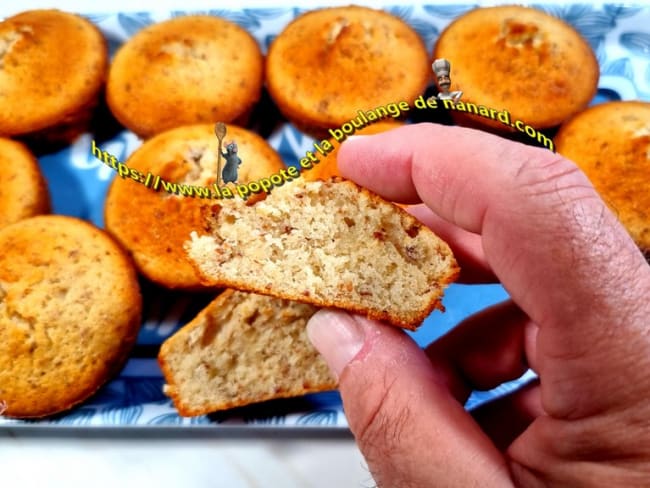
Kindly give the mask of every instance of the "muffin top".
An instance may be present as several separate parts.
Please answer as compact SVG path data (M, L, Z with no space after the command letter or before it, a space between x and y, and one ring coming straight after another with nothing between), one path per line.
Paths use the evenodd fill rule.
M0 119L0 135L19 135L39 131L70 120L81 110L94 103L96 96L104 81L107 67L107 47L102 34L91 22L79 16L54 10L34 10L18 14L0 22Z
M0 230L0 400L6 407L4 415L23 418L44 416L62 411L88 398L122 365L137 336L141 317L141 296L133 266L123 250L104 232L81 220L62 216L38 216L9 225Z
M30 151L21 143L5 138L0 138L0 185L0 228L22 219L48 212L50 207L48 190L37 161Z
M270 47L267 59L267 83L270 94L287 117L297 120L300 125L322 128L337 127L356 115L358 110L369 110L388 103L404 101L410 103L425 89L430 73L426 49L419 35L399 18L385 12L362 7L342 7L311 11L296 18L279 34Z
M215 16L183 16L152 25L138 32L121 47L116 54L110 69L107 86L107 102L112 112L120 122L140 136L147 137L171 128L194 123L223 121L231 122L245 115L260 98L263 79L263 64L261 51L255 39L245 30L233 23Z
M507 109L514 119L519 119L536 128L546 128L558 125L567 118L586 107L596 93L599 74L598 64L590 45L568 23L535 9L515 5L475 9L456 19L441 34L434 48L434 58L444 58L451 62L451 90L463 91L462 101L475 103L499 110ZM476 116L477 121L503 129L503 125Z
M554 140L559 153L575 162L585 173L604 200L617 215L641 249L650 257L650 103L635 101L601 103L577 115L562 125Z

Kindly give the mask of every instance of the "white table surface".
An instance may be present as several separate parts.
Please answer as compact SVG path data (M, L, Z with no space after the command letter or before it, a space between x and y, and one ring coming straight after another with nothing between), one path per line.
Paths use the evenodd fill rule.
M182 438L149 437L142 439L131 436L34 436L22 434L8 436L6 431L0 430L0 487L85 487L102 488L154 486L158 488L177 487L226 487L230 488L261 487L301 488L306 487L368 487L374 485L365 463L352 439L266 439L254 438L243 439L223 437L193 438L189 436Z

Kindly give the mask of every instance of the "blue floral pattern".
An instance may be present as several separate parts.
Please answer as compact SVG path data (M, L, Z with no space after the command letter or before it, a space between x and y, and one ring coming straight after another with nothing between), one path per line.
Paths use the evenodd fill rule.
M211 298L161 290L151 285L142 285L145 302L143 324L134 353L121 374L81 406L63 415L42 421L22 421L0 418L0 426L43 425L78 426L187 426L222 428L232 425L258 425L275 427L348 428L338 393L332 392L267 403L212 415L183 419L176 412L171 401L162 393L163 379L155 358L159 344L192 318ZM577 4L568 6L542 5L538 7L576 27L592 45L597 54L601 69L600 89L594 103L612 100L641 98L650 101L650 8L610 5L596 6ZM91 134L85 134L74 145L58 152L40 157L41 166L49 184L55 212L85 218L103 227L102 211L105 194L114 173L89 153ZM94 14L87 17L104 31L112 54L123 41L147 26L166 18L199 13L224 17L247 29L265 51L280 30L305 9L297 8L217 9L200 12L174 11L162 16L153 16L150 12ZM495 285L475 286L451 285L445 297L446 313L434 312L419 331L412 335L420 345L425 345L448 330L465 317L487 306L508 298L503 288ZM430 53L437 37L448 23L475 5L423 5L387 7L388 11L410 24L421 35ZM296 165L299 157L312 147L313 140L286 122L266 138L288 165ZM131 132L123 131L101 143L102 148L124 160L142 143ZM466 405L469 409L512 390L535 376L529 373L520 379L488 392L475 392Z
M125 40L126 39L132 36L142 29L154 23L149 12L143 12L141 13L117 14L117 20L122 29Z
M650 33L638 32L627 32L620 35L620 43L632 53L648 58L650 58Z

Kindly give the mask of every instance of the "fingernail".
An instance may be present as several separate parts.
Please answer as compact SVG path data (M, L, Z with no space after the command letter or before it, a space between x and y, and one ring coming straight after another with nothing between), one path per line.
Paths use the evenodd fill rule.
M365 338L361 327L348 313L324 309L312 316L307 325L307 335L313 346L322 354L333 373L339 377L346 365L356 356L363 346Z
M353 142L357 143L355 142L361 141L373 136L369 135L360 135L354 134L356 135L351 135L346 138L343 142L343 144Z

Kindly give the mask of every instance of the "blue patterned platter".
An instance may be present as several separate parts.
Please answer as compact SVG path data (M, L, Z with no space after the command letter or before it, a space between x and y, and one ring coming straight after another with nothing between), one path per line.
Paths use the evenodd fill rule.
M163 379L155 359L160 343L193 317L208 302L193 295L167 291L143 283L145 300L144 320L136 347L122 372L91 399L78 408L58 417L39 421L20 421L0 418L0 426L16 428L52 426L114 427L133 426L193 426L211 428L266 426L289 428L321 428L347 429L347 424L337 392L316 394L294 399L273 401L218 414L189 419L178 416L171 402L162 392ZM625 7L618 5L539 5L541 9L572 24L589 40L597 55L601 69L600 88L594 103L610 100L650 99L650 7ZM103 206L108 184L115 175L109 168L90 154L90 141L100 137L89 133L79 138L73 146L40 157L40 163L49 183L54 212L84 218L103 228ZM508 297L500 285L451 285L444 299L446 313L434 312L413 336L419 344L426 345L472 313ZM304 10L296 8L274 8L270 9L214 10L199 12L227 18L248 30L265 49L286 24ZM420 34L431 48L440 31L457 16L473 7L467 5L385 7L413 26ZM193 12L175 11L162 14L142 13L93 14L88 16L105 33L112 54L119 45L140 29L152 23ZM272 146L278 150L287 164L294 165L312 146L313 140L286 123L281 123L264 134ZM131 132L121 131L100 145L123 162L141 143ZM467 409L512 390L533 376L529 373L518 380L488 392L474 392L467 405Z

